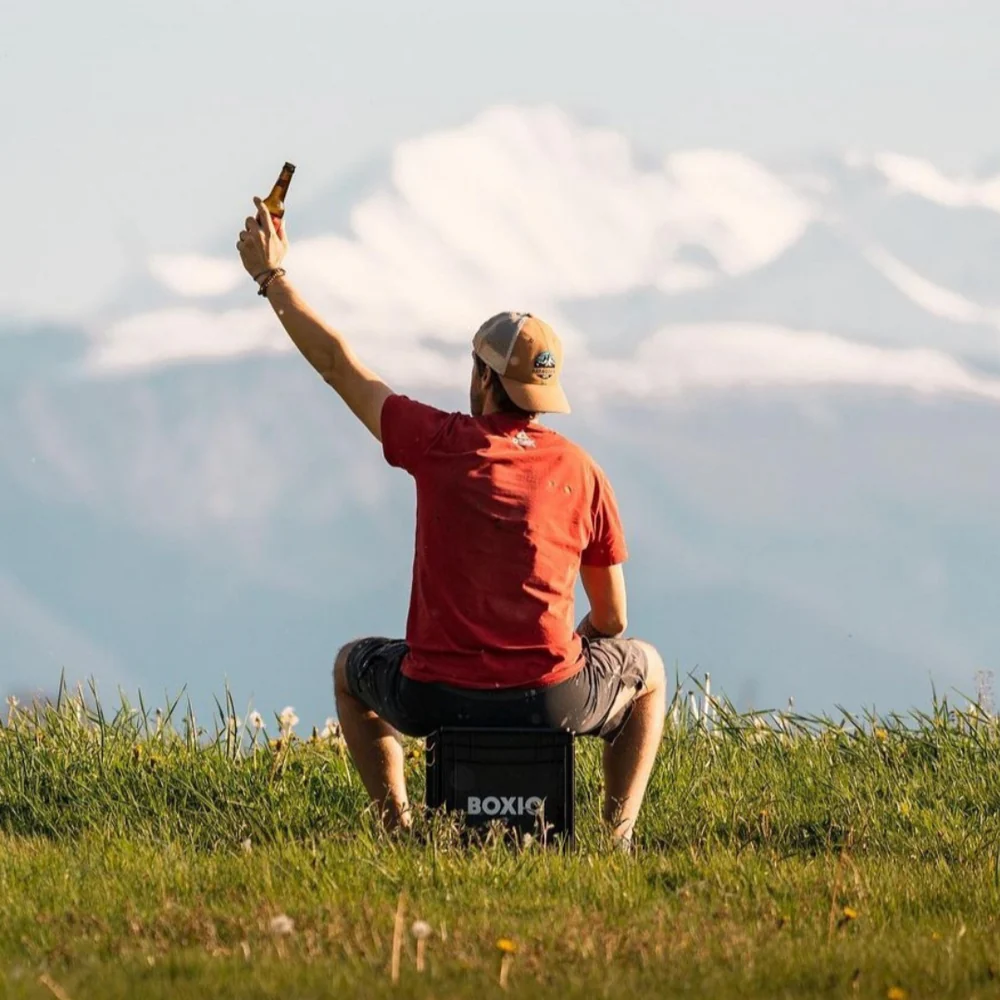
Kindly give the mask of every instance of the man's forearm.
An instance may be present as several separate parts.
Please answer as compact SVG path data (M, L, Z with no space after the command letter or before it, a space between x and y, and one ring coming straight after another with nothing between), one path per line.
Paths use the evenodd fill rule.
M368 429L375 438L381 441L381 412L385 399L392 395L392 390L373 372L361 363L343 337L329 327L309 307L286 278L282 276L273 280L267 289L267 297L290 338L309 363L339 395L353 413Z
M337 377L344 369L352 355L349 347L339 333L327 326L298 293L285 275L271 281L267 291L267 298L289 337L303 356L324 379L336 388Z

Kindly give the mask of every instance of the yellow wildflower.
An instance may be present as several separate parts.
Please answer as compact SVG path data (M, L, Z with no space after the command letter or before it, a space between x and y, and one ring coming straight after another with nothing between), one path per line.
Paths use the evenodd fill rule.
M899 986L892 986L887 991L887 1000L907 1000L908 993Z
M850 906L844 906L842 911L845 919L850 920L856 920L858 917L858 911L854 908Z
M875 737L878 741L882 742L886 741L888 735L887 731L883 728L877 728L874 732Z
M504 990L508 989L510 970L517 947L514 941L507 938L502 938L497 941L497 947L501 953L501 963L499 973L499 987Z

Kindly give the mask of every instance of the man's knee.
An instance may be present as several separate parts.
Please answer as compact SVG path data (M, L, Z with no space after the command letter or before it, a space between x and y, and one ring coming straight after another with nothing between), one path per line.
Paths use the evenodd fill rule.
M335 657L333 673L334 689L335 693L338 697L344 694L350 694L350 690L348 678L348 661L351 653L360 640L354 640L342 646Z
M666 674L664 662L657 649L651 644L641 640L636 640L636 644L642 650L646 663L646 675L645 694L665 692L666 688Z

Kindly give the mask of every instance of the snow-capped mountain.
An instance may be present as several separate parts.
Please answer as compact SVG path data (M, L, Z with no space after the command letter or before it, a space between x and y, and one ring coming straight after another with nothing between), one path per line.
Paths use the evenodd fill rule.
M882 152L806 157L792 164L764 164L732 150L685 150L653 163L614 130L582 127L557 109L497 108L456 129L401 143L388 157L309 204L289 204L290 271L310 299L396 388L454 408L464 405L470 333L499 308L526 308L546 317L563 335L575 414L556 426L591 448L613 476L632 539L632 620L681 671L710 669L733 698L765 706L795 695L800 706L820 710L839 702L901 708L930 696L930 681L967 688L998 648L996 556L1000 554L1000 474L994 449L1000 422L1000 178L948 177L929 164ZM119 299L78 328L8 329L2 336L0 481L0 686L51 684L59 669L159 691L189 683L201 699L220 688L225 676L265 707L294 700L328 711L329 662L338 643L358 632L402 629L410 561L413 496L405 478L382 466L376 446L293 351L220 233L220 248L151 259Z

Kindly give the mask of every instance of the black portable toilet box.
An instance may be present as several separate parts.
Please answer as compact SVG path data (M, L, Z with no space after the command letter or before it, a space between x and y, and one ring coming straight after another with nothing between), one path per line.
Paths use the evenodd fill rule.
M426 739L426 805L462 814L466 827L475 830L498 820L522 836L528 833L545 843L561 842L569 847L574 837L574 738L572 732L557 730L442 727Z

